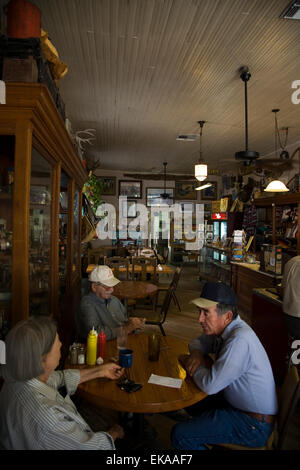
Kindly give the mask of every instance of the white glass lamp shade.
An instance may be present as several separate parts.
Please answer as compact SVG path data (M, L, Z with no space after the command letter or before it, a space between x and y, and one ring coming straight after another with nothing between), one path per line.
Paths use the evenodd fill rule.
M195 165L195 176L198 181L202 181L206 179L207 177L207 165L202 163Z
M289 190L285 185L284 183L278 180L274 180L273 182L272 180L264 190L266 192L288 192Z

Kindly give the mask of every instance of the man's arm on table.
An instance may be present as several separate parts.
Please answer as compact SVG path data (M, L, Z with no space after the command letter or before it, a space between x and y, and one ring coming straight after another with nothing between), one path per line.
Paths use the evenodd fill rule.
M198 350L193 350L189 356L188 354L179 356L179 360L182 365L190 376L193 376L195 372L198 368L199 366L203 366L208 369L211 367L214 361L208 355L204 355Z

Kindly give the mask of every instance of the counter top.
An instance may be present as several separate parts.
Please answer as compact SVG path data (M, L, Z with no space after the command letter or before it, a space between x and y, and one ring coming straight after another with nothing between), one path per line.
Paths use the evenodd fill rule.
M283 276L276 275L268 272L262 271L258 268L260 268L260 263L250 263L242 262L230 261L231 264L242 266L242 267L247 268L260 273L264 275L279 279L283 278L281 277Z
M252 292L259 296L268 300L280 307L282 307L282 300L280 296L276 293L276 289L274 288L255 288Z

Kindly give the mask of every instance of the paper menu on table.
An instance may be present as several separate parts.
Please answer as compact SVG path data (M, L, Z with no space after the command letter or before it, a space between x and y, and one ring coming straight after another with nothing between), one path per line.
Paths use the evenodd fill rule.
M182 384L182 380L168 377L160 376L153 374L151 374L150 379L149 377L148 383L160 385L175 388L181 388Z

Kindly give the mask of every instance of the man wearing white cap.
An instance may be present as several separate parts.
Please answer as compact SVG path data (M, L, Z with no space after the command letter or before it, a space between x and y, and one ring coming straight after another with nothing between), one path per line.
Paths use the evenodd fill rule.
M200 298L195 299L191 302L198 307L199 315L199 321L204 333L189 344L190 355L180 356L180 361L197 386L209 396L194 407L188 408L189 412L196 415L175 426L172 431L172 441L174 448L182 450L205 450L205 444L218 444L225 443L238 444L250 447L260 447L265 445L274 425L277 408L276 390L271 366L265 350L253 330L239 316L237 312L237 299L233 290L227 284L207 282L204 286ZM209 354L215 354L215 362L210 358Z
M118 298L112 295L114 286L120 282L113 274L112 270L107 266L99 265L90 273L89 278L91 290L88 295L83 296L75 320L77 333L81 339L86 338L90 330L94 327L99 333L102 328L108 340L115 338L117 335L117 328L121 325L125 325L128 334L137 329L143 328L146 319L133 317L128 318L128 316L125 308Z

